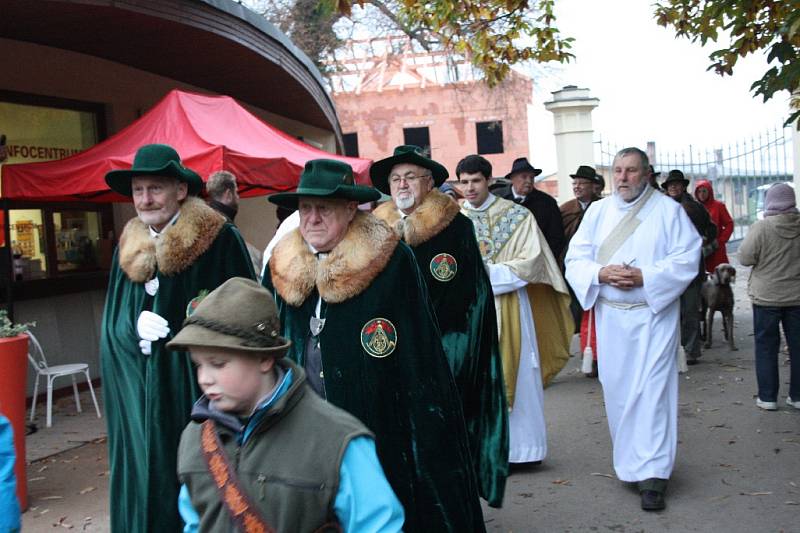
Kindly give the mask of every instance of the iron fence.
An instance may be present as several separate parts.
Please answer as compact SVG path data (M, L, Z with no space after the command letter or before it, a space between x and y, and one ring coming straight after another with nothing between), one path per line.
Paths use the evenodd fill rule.
M778 182L793 182L792 128L776 127L740 141L711 148L700 148L690 145L684 149L676 151L659 151L653 142L647 144L647 153L656 171L661 173L659 180L663 180L671 169L680 169L690 181L689 191L693 191L694 185L698 180L707 179L712 183L716 199L724 202L734 220L733 240L741 239L751 224L763 217L765 193L771 184ZM623 147L601 138L595 141L595 160L605 175L609 178L614 155Z

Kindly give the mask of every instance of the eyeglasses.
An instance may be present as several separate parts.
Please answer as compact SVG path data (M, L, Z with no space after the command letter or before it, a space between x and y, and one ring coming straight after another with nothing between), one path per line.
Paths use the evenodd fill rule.
M391 185L399 185L402 180L405 180L409 184L415 183L417 181L424 178L430 178L431 174L416 175L412 173L408 173L402 176L396 174L389 176L389 181Z

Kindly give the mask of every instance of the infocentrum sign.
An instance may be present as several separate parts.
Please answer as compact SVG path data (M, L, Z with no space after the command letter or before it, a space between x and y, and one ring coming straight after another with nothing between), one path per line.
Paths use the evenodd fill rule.
M97 140L96 116L92 112L0 101L0 139L5 138L5 147L0 149L0 163L40 162L64 158L79 152L96 144Z

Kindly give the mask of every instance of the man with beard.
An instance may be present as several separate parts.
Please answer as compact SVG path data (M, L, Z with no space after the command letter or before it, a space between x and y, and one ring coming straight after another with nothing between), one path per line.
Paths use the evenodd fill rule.
M358 209L358 204L376 200L381 194L373 188L355 185L351 166L338 161L322 159L307 162L295 192L271 195L270 202L299 210L300 227L287 233L274 248L262 283L275 294L284 335L293 342L287 356L305 369L312 388L331 403L353 414L375 434L377 453L389 481L405 510L404 532L484 531L481 507L458 393L447 360L426 287L413 253L385 223Z
M126 224L113 260L101 331L101 366L107 418L110 472L111 531L174 532L183 528L176 504L179 489L176 471L177 445L199 391L188 353L169 349L164 345L181 329L184 320L203 296L231 277L255 277L243 240L236 228L197 197L204 186L200 176L182 165L178 153L168 145L154 144L141 147L137 152L131 169L108 172L105 179L111 189L132 199L137 215Z
M381 204L372 214L388 223L412 249L422 272L437 318L444 348L459 390L470 441L470 447L482 497L495 507L501 507L508 470L508 420L498 343L494 302L490 284L475 238L473 225L452 198L436 189L449 177L446 168L423 155L421 149L415 146L398 146L391 157L373 163L370 170L372 182L379 191L391 195L392 201Z
M648 185L648 156L638 148L626 148L617 153L613 163L614 194L591 205L570 244L566 259L566 276L583 308L596 307L597 345L602 356L598 362L613 450L613 464L619 480L638 483L643 510L662 510L665 506L664 493L674 465L677 445L678 381L677 358L678 340L676 334L680 317L679 296L697 274L701 243L700 237L682 208Z

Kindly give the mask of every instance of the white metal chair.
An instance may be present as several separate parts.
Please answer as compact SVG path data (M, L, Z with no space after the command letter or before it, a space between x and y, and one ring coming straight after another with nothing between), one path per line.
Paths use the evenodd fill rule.
M72 384L77 411L82 412L75 375L79 373L84 373L86 378L98 418L102 418L98 405L89 374L89 365L85 363L66 364L54 366L48 366L42 347L34 335L28 330L29 342L28 357L36 372L30 419L34 420L40 377L47 377L47 398L46 427L52 427L52 403L53 383L56 378L64 376L71 376Z

